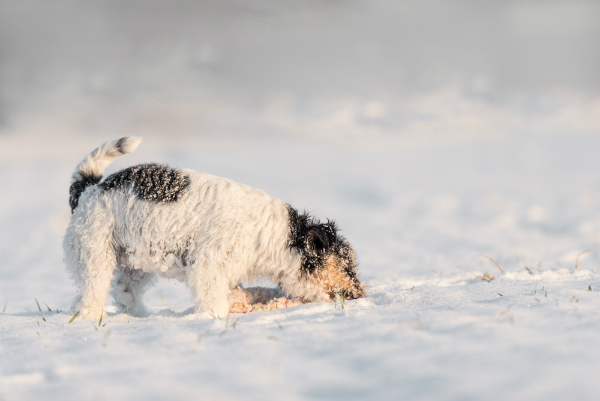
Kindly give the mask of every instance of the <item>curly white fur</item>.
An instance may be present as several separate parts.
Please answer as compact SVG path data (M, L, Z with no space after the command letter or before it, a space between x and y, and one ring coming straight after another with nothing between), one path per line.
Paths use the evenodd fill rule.
M190 178L189 190L177 203L155 203L136 199L132 189L107 191L95 184L85 188L74 211L63 243L67 268L80 291L73 308L84 318L98 318L105 303L113 280L112 294L121 309L134 315L143 316L146 312L141 300L144 291L156 275L185 282L193 290L196 312L210 312L224 317L229 311L228 294L240 281L259 276L266 277L280 284L284 290L293 295L315 301L325 301L329 298L318 285L300 275L300 253L288 247L289 222L288 205L264 192L230 180L191 170L180 170ZM117 155L114 151L114 140L93 151L80 165L74 176L82 169L95 174L102 171ZM132 151L142 138L131 138L125 151Z

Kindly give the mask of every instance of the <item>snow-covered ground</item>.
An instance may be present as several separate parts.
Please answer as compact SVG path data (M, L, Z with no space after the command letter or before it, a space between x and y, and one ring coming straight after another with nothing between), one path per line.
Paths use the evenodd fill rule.
M262 189L301 208L306 207L321 218L334 217L358 251L362 278L368 282L370 296L346 303L345 310L338 304L309 304L284 310L239 315L219 320L204 320L185 311L192 305L188 291L181 283L163 280L145 296L153 315L142 320L110 311L102 323L70 319L66 312L75 293L62 265L61 238L69 217L67 197L70 172L82 156L104 138L65 135L55 146L39 137L1 136L0 185L0 307L7 301L6 310L0 317L0 393L5 400L62 399L150 400L169 399L416 399L429 400L596 399L600 386L596 376L600 373L600 201L600 137L593 135L516 136L464 141L435 141L402 147L307 145L310 141L266 145L260 141L238 145L191 138L173 140L149 136L136 152L116 161L107 173L141 161L160 161L226 176ZM497 278L485 283L456 265L480 275L489 273ZM504 270L503 274L490 260L479 255L490 255Z
M600 2L332 1L122 1L1 1L0 7L0 401L35 400L545 400L597 400L600 389L600 56ZM187 311L193 305L188 290L179 282L161 280L144 298L153 315L143 320L116 313L109 301L103 323L73 320L67 311L76 292L64 270L61 241L69 219L68 193L70 172L87 153L107 139L134 133L145 137L138 151L115 161L106 174L139 162L161 162L224 176L261 189L319 217L335 219L356 250L370 296L341 304L312 304L221 319L203 319ZM496 278L489 283L476 277L487 273Z

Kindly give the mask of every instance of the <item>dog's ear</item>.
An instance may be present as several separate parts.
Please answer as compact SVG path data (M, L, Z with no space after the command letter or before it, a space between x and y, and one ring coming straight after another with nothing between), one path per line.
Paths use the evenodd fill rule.
M315 250L316 252L320 252L329 247L329 242L326 235L319 233L319 231L312 229L307 234L307 243L309 248Z

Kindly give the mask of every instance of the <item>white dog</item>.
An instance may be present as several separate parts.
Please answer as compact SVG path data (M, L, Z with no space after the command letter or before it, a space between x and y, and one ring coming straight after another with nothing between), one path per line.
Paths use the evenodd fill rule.
M78 165L73 175L70 190L71 219L63 244L67 268L80 292L73 307L84 318L99 318L112 283L112 295L121 310L136 316L144 316L148 314L142 303L142 294L156 275L185 282L195 295L195 311L223 316L229 313L228 293L241 281L260 276L276 282L290 295L312 301L330 301L340 295L348 299L366 296L365 283L358 280L354 251L344 237L338 235L334 222L320 223L306 213L301 214L284 202L256 189L219 177L186 169L181 170L158 164L143 164L122 170L101 181L104 169L116 158L135 150L141 141L141 137L127 137L107 142L95 150Z

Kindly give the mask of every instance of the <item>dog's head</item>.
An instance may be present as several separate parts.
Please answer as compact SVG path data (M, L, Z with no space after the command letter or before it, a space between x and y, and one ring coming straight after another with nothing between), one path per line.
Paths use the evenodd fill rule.
M346 299L353 299L366 296L366 284L358 279L357 265L355 252L346 239L340 235L334 222L321 223L306 213L300 214L294 209L290 207L290 230L289 246L299 251L300 255L300 276L318 287L321 293L333 300L341 296Z

